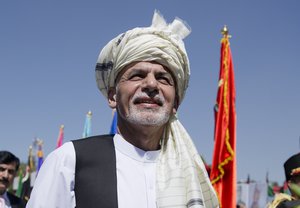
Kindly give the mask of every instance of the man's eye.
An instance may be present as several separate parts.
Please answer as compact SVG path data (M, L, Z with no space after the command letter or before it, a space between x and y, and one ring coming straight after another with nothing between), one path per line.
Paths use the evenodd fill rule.
M167 77L161 77L157 78L158 81L163 84L169 85L173 85L171 80Z
M129 79L133 81L137 81L143 79L143 76L140 74L135 74L131 76L130 77Z
M9 172L8 170L9 174L14 175L15 174L15 170L9 170Z

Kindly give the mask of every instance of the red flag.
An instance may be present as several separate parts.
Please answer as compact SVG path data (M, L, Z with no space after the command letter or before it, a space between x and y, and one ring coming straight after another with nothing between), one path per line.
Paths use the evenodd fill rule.
M220 67L219 82L217 98L217 102L215 106L215 117L214 146L213 159L210 177L212 183L218 195L221 207L226 208L236 208L236 135L236 122L235 99L234 71L230 47L228 31L226 27L224 27L223 34L224 35L221 41L221 58Z
M57 144L56 148L60 147L63 143L64 135L64 125L61 125L60 127L59 134L57 140Z

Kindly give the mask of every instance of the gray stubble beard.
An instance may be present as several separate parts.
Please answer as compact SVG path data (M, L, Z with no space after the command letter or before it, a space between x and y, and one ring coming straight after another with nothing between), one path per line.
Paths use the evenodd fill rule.
M152 126L161 126L165 124L169 121L170 116L169 112L165 109L161 109L157 110L153 109L146 109L140 110L136 108L134 107L136 106L129 106L129 112L126 116L126 118L130 123L139 125Z

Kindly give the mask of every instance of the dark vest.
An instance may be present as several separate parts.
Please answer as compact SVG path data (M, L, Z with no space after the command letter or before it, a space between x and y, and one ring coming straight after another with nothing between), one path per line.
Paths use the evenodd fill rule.
M26 201L16 196L15 195L8 192L7 191L7 195L10 202L12 208L25 208L26 206L27 201L26 203Z
M113 139L113 135L103 135L101 136L97 136L71 141L73 142L76 156L75 175L75 188L76 208L88 208L92 207L107 208L118 208L117 193L116 159Z

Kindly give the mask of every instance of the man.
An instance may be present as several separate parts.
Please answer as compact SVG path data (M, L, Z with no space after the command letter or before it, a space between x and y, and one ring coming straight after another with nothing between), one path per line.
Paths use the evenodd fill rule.
M300 153L297 153L289 158L284 164L284 168L285 172L286 180L291 195L286 194L282 193L276 195L274 200L272 202L268 207L271 208L300 208Z
M218 207L218 201L211 185L204 166L190 137L178 120L175 115L178 108L184 96L189 80L189 62L182 39L190 33L189 29L181 20L177 19L171 24L167 24L159 13L155 11L151 27L135 28L124 33L111 40L102 50L97 61L96 70L96 77L98 86L103 95L107 98L110 107L117 110L118 116L118 132L114 135L107 135L88 138L66 143L60 148L51 153L45 161L34 186L32 194L27 207L112 207L127 208L182 207Z
M8 187L12 185L14 178L18 170L20 162L18 158L13 154L11 152L5 151L0 151L0 208L24 208L25 206L25 201L22 200L16 196L8 192L7 191Z

